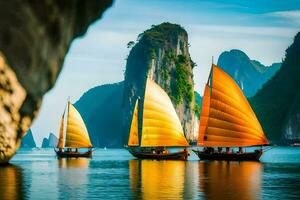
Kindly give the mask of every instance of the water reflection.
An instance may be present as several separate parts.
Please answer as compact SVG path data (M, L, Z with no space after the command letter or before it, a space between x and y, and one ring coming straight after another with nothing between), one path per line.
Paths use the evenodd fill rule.
M91 159L83 158L67 158L63 159L58 159L58 164L59 168L88 168L90 160Z
M184 192L185 174L186 162L182 161L166 161L144 160L130 160L129 163L130 173L129 171L130 179L130 187L134 198L151 199L167 199L175 197L182 200Z
M23 180L23 173L21 168L17 166L13 165L7 165L5 166L1 166L0 169L0 199L14 200L17 199L25 199L26 197Z
M261 179L262 168L262 164L258 162L224 162L217 161L213 162L199 162L198 168L199 170L199 192L201 192L206 199L233 199L231 200L240 199L250 200L255 199L260 199Z
M63 199L83 199L86 197L87 193L88 178L87 176L90 159L82 158L72 158L68 159L58 159L58 165L59 169L58 174L58 184L57 182L59 197Z
M258 162L193 162L171 161L134 160L129 160L129 167L130 189L133 198L146 199L234 199L242 199L251 200L260 198L261 182L262 164Z

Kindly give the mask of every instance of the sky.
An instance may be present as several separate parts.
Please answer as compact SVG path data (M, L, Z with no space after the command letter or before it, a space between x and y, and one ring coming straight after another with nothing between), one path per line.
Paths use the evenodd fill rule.
M300 0L294 0L177 0L115 0L112 7L106 10L102 18L91 25L85 35L74 40L65 59L62 70L54 87L45 95L39 115L31 127L37 146L41 146L43 138L48 136L50 132L58 136L59 119L63 112L68 96L73 104L87 91L95 86L123 81L126 62L126 58L129 53L127 42L136 40L138 35L155 24L159 24L163 22L169 22L179 24L186 29L189 39L191 59L198 65L194 69L195 90L202 94L205 83L207 79L213 55L216 63L219 55L224 51L239 49L243 51L251 58L259 61L266 65L270 65L275 62L280 62L284 58L285 50L292 42L295 35L300 29Z

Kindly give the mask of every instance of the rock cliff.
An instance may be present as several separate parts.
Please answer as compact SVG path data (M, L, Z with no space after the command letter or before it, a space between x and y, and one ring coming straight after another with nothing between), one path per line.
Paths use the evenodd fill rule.
M55 148L57 146L58 142L58 138L52 133L50 133L48 137L49 138L44 138L42 142L42 146L40 147L45 148Z
M87 127L92 144L96 147L123 147L124 143L122 141L122 102L124 83L120 81L120 83L102 85L91 89L82 95L78 101L74 105L80 113Z
M21 144L21 148L32 148L36 147L36 143L35 143L31 129L29 129L26 134L23 138Z
M300 31L295 37L293 44L286 50L286 55L281 68L263 87L251 100L251 103L261 123L268 138L274 143L285 143L300 142L300 70Z
M103 12L112 4L112 0L103 0L99 1L95 0L75 0L69 1L63 0L59 1L53 0L12 0L8 1L0 1L0 117L0 164L8 161L15 153L21 142L21 138L26 132L30 126L40 107L43 95L53 86L60 71L66 54L73 39L84 34L91 23L100 18Z
M132 48L128 57L126 66L124 88L123 104L124 112L123 131L125 132L123 140L126 144L130 127L131 118L135 102L138 97L143 101L146 79L147 77L153 80L161 86L169 95L180 119L185 133L188 138L193 131L195 98L194 97L193 68L196 64L190 58L187 32L179 25L168 23L163 23L159 25L153 26L139 35L136 43Z

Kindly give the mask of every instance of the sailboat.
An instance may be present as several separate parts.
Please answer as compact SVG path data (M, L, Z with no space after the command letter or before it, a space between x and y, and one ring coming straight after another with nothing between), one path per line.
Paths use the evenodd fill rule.
M82 118L80 114L72 104L68 100L66 108L60 120L59 137L57 148L55 151L58 157L91 157L92 153L92 146L87 129ZM88 151L84 152L80 152L77 150L81 148L88 148Z
M204 150L192 150L197 154L200 159L207 160L238 160L236 161L251 160L258 161L263 153L263 148L257 149L252 152L244 152L243 147L268 145L269 143L258 120L247 99L244 95L242 91L236 83L230 76L217 66L213 64L211 70L208 80L206 84L202 102L202 110L200 116L200 122L197 146L203 146ZM233 151L232 147L239 147L238 152ZM222 151L225 146L226 151ZM218 147L216 151L215 147Z
M169 97L165 91L160 86L150 79L147 78L143 103L143 107L139 107L139 99L136 100L129 134L128 147L129 152L134 156L141 159L161 159L182 160L186 160L190 154L187 149L172 153L167 150L166 147L185 147L189 146L184 134L180 121ZM139 120L142 120L141 134L139 134ZM142 109L142 117L139 117L139 109Z

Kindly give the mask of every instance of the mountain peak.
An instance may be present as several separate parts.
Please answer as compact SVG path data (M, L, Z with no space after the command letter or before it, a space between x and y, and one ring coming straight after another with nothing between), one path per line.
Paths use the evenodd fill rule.
M24 148L32 148L36 147L36 143L35 143L31 129L29 129L26 134L23 138L21 143L21 147Z
M271 78L280 67L280 64L274 64L270 66L265 66L258 61L250 59L247 54L242 51L237 49L232 50L223 52L219 57L218 62L218 66L228 73L238 84L243 91L246 96L253 96L262 86L265 82Z

